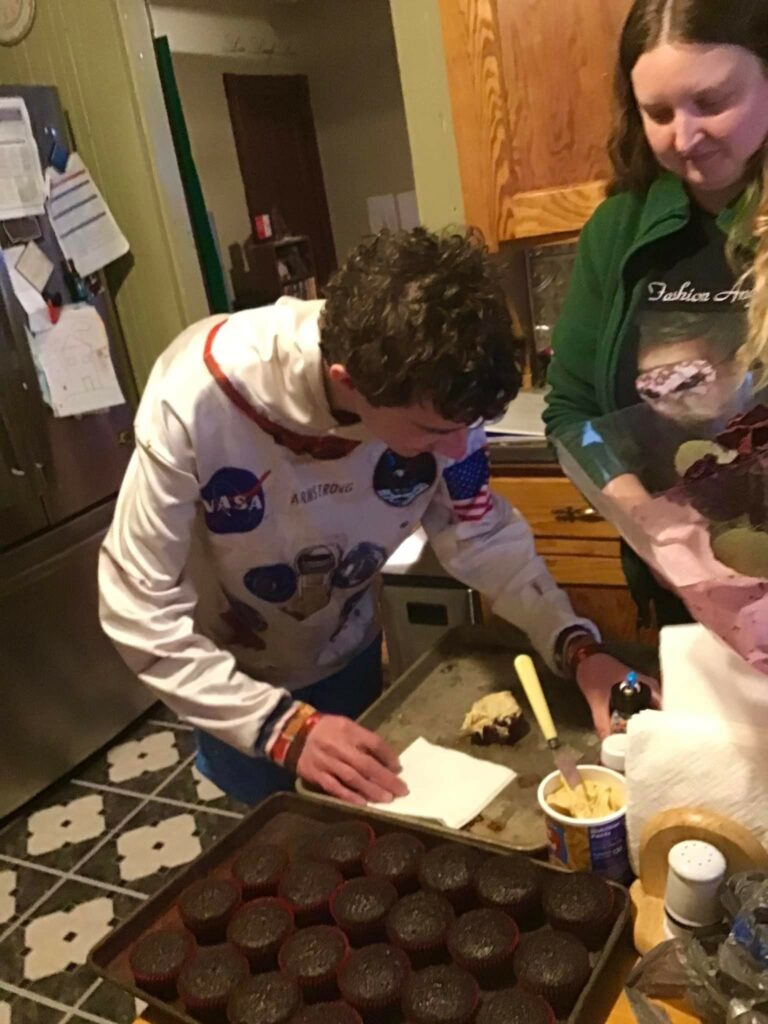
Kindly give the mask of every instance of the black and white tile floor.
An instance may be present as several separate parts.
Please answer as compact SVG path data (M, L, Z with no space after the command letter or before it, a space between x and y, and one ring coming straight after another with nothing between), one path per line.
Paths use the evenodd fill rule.
M0 827L0 1024L131 1024L143 1007L124 992L99 979L84 965L90 948L179 870L232 828L247 810L196 773L192 732L163 708L157 708L111 746Z

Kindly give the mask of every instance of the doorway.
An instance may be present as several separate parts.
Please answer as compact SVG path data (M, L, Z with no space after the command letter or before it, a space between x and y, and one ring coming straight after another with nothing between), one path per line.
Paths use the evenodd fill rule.
M250 75L224 74L224 84L234 135L237 154L250 218L277 210L291 235L306 235L310 238L318 284L322 287L336 267L336 255L307 79L305 75Z

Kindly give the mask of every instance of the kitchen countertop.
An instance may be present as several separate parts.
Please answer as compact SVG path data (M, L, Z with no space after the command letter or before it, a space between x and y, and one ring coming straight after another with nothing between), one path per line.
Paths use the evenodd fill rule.
M544 438L534 438L522 441L512 441L504 439L496 438L491 440L488 447L489 459L492 469L496 470L500 467L508 465L512 467L519 464L536 464L558 466L558 460L554 450Z

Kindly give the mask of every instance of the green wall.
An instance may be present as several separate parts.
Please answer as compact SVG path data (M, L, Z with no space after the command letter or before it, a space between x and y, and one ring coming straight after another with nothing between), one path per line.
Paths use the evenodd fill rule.
M434 230L449 224L464 224L464 209L439 13L438 0L389 0L392 16L419 210L422 222Z

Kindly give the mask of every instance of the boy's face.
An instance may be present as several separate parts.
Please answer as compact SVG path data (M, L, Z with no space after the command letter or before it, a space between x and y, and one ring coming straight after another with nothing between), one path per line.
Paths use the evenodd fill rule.
M338 363L326 367L326 385L330 390L329 398L333 407L356 415L368 432L401 457L411 458L427 452L456 460L462 459L466 453L470 426L465 423L447 420L428 402L399 407L374 406L355 388L345 368Z
M466 424L447 421L429 405L413 405L402 407L375 407L370 404L358 393L357 411L363 424L370 433L399 455L409 458L427 452L456 460L463 458L466 453L469 428Z

